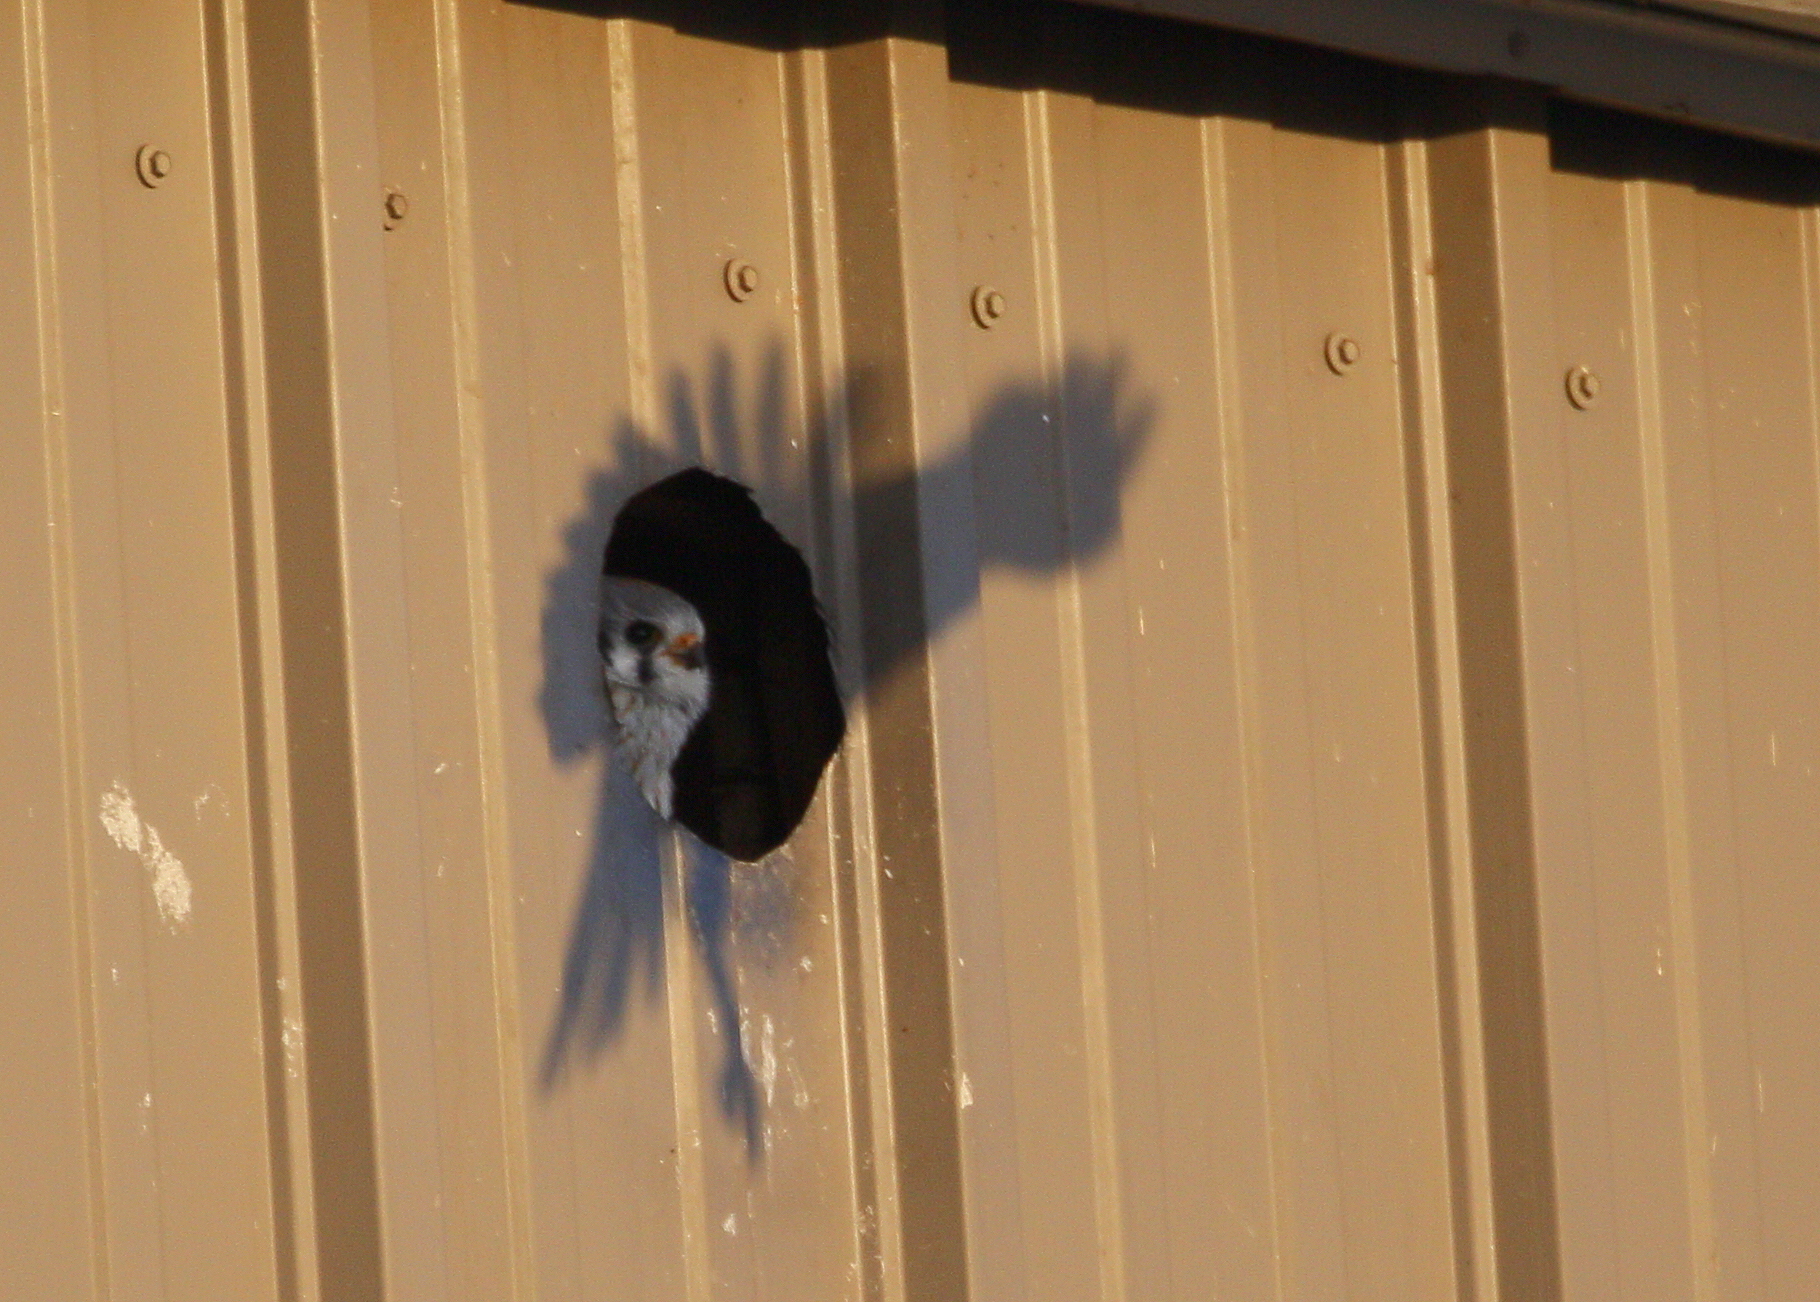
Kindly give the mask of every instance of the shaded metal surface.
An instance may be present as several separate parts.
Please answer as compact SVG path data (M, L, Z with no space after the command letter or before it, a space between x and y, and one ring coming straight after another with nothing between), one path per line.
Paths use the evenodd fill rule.
M1820 138L1820 99L1815 95L1820 53L1810 30L1799 36L1755 29L1755 23L1777 24L1768 5L1692 0L1687 5L1626 0L1367 0L1346 4L1282 4L1269 0L1113 0L1117 7L1166 17L1215 24L1456 74L1520 79L1580 99L1681 122L1700 122L1768 139L1812 147ZM1781 24L1799 31L1813 20L1796 17Z
M20 1296L371 1298L1796 1298L1820 1294L1814 1080L1820 516L1813 367L1820 166L1809 157L1549 100L1539 89L1413 73L1249 36L1043 2L881 14L334 0L15 14L0 135L12 438L4 442L10 827L0 1279ZM835 634L853 731L801 833L764 864L733 864L665 831L607 763L592 622L601 549L618 503L667 471L697 461L740 478L810 561ZM1714 73L1728 96L1762 93L1739 63Z

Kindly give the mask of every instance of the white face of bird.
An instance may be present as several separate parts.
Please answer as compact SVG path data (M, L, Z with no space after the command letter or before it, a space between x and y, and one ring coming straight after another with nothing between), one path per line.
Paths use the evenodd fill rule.
M709 687L702 620L693 606L671 590L644 581L610 576L603 579L599 644L607 685L628 689L699 711L706 703Z

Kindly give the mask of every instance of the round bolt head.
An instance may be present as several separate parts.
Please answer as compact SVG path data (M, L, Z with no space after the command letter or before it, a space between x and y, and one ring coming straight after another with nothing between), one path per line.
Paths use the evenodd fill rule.
M136 170L141 183L150 188L155 188L172 173L173 163L169 153L148 144L140 147L136 155Z
M396 190L388 190L384 200L384 210L388 229L404 220L408 214L410 206L408 198L404 193Z
M1566 373L1565 382L1567 396L1574 407L1581 410L1589 409L1597 400L1601 391L1601 382L1596 373L1584 366L1575 366Z
M985 329L989 329L1004 316L1008 308L1007 300L1001 292L989 286L979 284L973 291L971 298L971 310L976 324Z
M1335 375L1344 375L1358 363L1362 354L1361 345L1353 338L1338 331L1327 336L1324 347L1324 357L1329 368Z
M753 264L742 259L730 259L725 265L723 276L725 287L730 297L737 302L744 302L757 291L761 282L759 271Z

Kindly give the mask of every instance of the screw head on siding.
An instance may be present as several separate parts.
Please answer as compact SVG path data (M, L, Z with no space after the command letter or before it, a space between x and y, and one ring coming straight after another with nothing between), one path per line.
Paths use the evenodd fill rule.
M737 302L747 301L757 290L761 282L758 269L752 263L735 257L725 264L723 277L726 289L730 297Z
M983 284L975 287L971 296L971 311L976 324L983 329L990 329L1005 315L1008 305L1004 295L996 289Z
M385 216L384 227L388 230L393 229L405 219L409 212L410 204L407 196L399 190L387 190L384 200L383 207Z
M1574 407L1581 410L1589 409L1598 399L1602 387L1599 377L1586 366L1575 366L1566 372L1565 385L1567 396Z
M1361 345L1353 338L1338 331L1327 336L1324 347L1324 354L1327 365L1336 375L1346 375L1358 362L1361 355Z
M148 144L139 147L136 157L136 171L143 185L149 188L156 188L171 174L173 163L169 152Z

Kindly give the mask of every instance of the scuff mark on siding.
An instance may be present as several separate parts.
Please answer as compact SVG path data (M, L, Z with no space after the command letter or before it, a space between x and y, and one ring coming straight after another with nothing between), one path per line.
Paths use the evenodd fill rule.
M191 884L181 861L165 847L157 830L139 817L133 797L122 782L116 780L111 790L101 794L98 815L104 828L117 846L138 856L151 879L151 890L161 917L174 930L188 922L192 908Z

